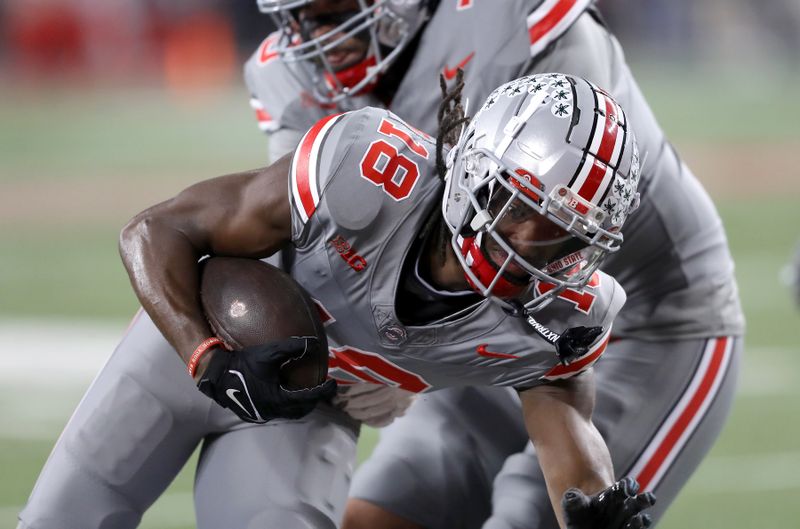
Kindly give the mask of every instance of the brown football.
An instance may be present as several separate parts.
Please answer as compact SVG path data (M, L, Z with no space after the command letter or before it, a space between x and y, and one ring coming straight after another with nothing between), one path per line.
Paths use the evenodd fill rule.
M202 262L200 297L205 314L215 334L235 350L293 336L316 336L324 344L316 354L308 354L302 358L288 363L281 368L280 379L285 388L294 390L313 387L322 383L327 377L328 360L326 335L315 306L306 292L288 274L277 268L257 259L225 257L211 257Z

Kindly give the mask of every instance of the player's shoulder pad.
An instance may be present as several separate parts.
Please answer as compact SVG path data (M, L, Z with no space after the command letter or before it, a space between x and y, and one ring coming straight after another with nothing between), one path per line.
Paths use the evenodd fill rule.
M518 0L514 2L503 2L479 0L450 0L439 4L437 10L441 10L456 24L460 24L456 31L465 31L463 27L485 27L485 31L477 32L473 29L474 40L491 49L505 42L513 42L516 47L518 42L516 37L510 41L506 37L523 30L528 44L530 57L535 58L545 51L568 30L581 14L592 6L594 0ZM525 21L522 26L519 21Z
M312 217L322 201L326 200L330 210L343 211L349 209L361 212L361 217L367 218L372 207L377 207L386 198L401 201L411 193L418 179L429 175L435 155L434 139L407 124L388 110L370 107L355 111L327 116L316 123L303 137L294 154L290 172L290 188L293 207L303 225ZM329 197L334 186L335 208ZM360 224L363 219L352 221Z
M256 114L259 128L265 132L272 132L280 127L281 117L287 106L298 97L302 90L300 85L279 57L276 48L280 33L274 32L266 37L246 62L244 66L244 81L251 95L250 104Z
M535 58L546 50L571 27L581 14L592 6L594 0L577 0L573 1L557 0L524 0L525 10L525 17L531 56Z
M556 312L555 319L567 322L567 327L580 325L587 327L601 326L604 332L591 344L586 353L564 365L557 364L540 378L544 380L555 380L569 378L589 369L603 354L610 339L614 320L626 301L626 294L621 285L612 277L598 270L593 276L585 288L580 290L568 290L563 292L546 308Z

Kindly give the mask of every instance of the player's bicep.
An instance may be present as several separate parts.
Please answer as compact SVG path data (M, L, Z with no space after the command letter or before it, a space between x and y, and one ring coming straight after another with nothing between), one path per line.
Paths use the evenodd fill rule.
M526 420L531 437L545 439L553 432L563 427L564 420L590 420L594 404L594 388L593 371L590 369L585 372L567 379L539 385L519 392Z
M170 201L169 206L178 228L201 252L223 255L254 257L264 257L272 254L290 241L290 216L287 192L288 158L284 158L269 167L223 176L202 182L188 188Z

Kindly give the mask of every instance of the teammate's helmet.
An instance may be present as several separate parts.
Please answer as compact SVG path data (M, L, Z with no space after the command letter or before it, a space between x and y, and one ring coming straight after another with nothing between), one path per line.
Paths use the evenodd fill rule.
M452 233L451 242L469 283L481 294L505 300L520 299L528 312L541 308L566 288L583 288L607 254L618 250L623 239L621 228L628 214L638 206L639 157L636 142L622 109L607 93L585 80L561 74L544 74L520 78L496 89L484 103L449 154L443 210L445 221ZM520 304L506 302L518 309Z
M346 97L367 92L374 87L380 74L384 72L411 40L430 15L430 0L353 0L353 9L344 12L328 14L313 23L333 28L320 35L312 36L307 23L303 21L299 15L302 9L314 3L314 0L256 0L261 12L272 16L280 29L281 36L275 48L280 57L302 84L323 104L335 103ZM326 55L352 37L366 42L366 54L359 62L341 69L334 68Z

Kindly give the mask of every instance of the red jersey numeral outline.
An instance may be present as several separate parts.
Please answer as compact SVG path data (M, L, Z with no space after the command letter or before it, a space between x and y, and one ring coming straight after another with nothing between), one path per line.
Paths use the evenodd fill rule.
M585 289L587 288L593 290L600 285L600 278L599 274L595 272L592 276L584 289L579 290L568 288L559 293L558 297L572 303L575 307L575 309L585 314L589 314L597 296L593 293ZM554 284L541 281L536 284L536 291L541 295L555 288Z
M393 145L383 140L379 140L371 143L369 148L362 159L360 165L361 176L380 187L396 201L400 201L406 198L411 194L419 176L419 166L409 158L399 153Z
M397 127L390 121L384 118L379 125L378 132L389 137L395 137L399 139L412 151L425 159L429 159L429 152L423 144L417 142L405 131Z
M400 388L410 392L419 393L428 390L432 386L419 375L405 369L376 353L363 350L348 346L329 348L330 353L329 362L329 376L337 381L336 371L340 370L364 382L386 385ZM345 378L342 383L353 383Z
M400 201L408 197L413 190L420 174L419 166L410 158L401 152L392 144L384 140L377 140L371 142L359 165L361 176L367 180L380 187L396 201ZM425 159L429 158L430 154L427 148L413 138L409 133L395 125L392 121L383 118L378 127L378 132L384 136L398 138L413 153Z

